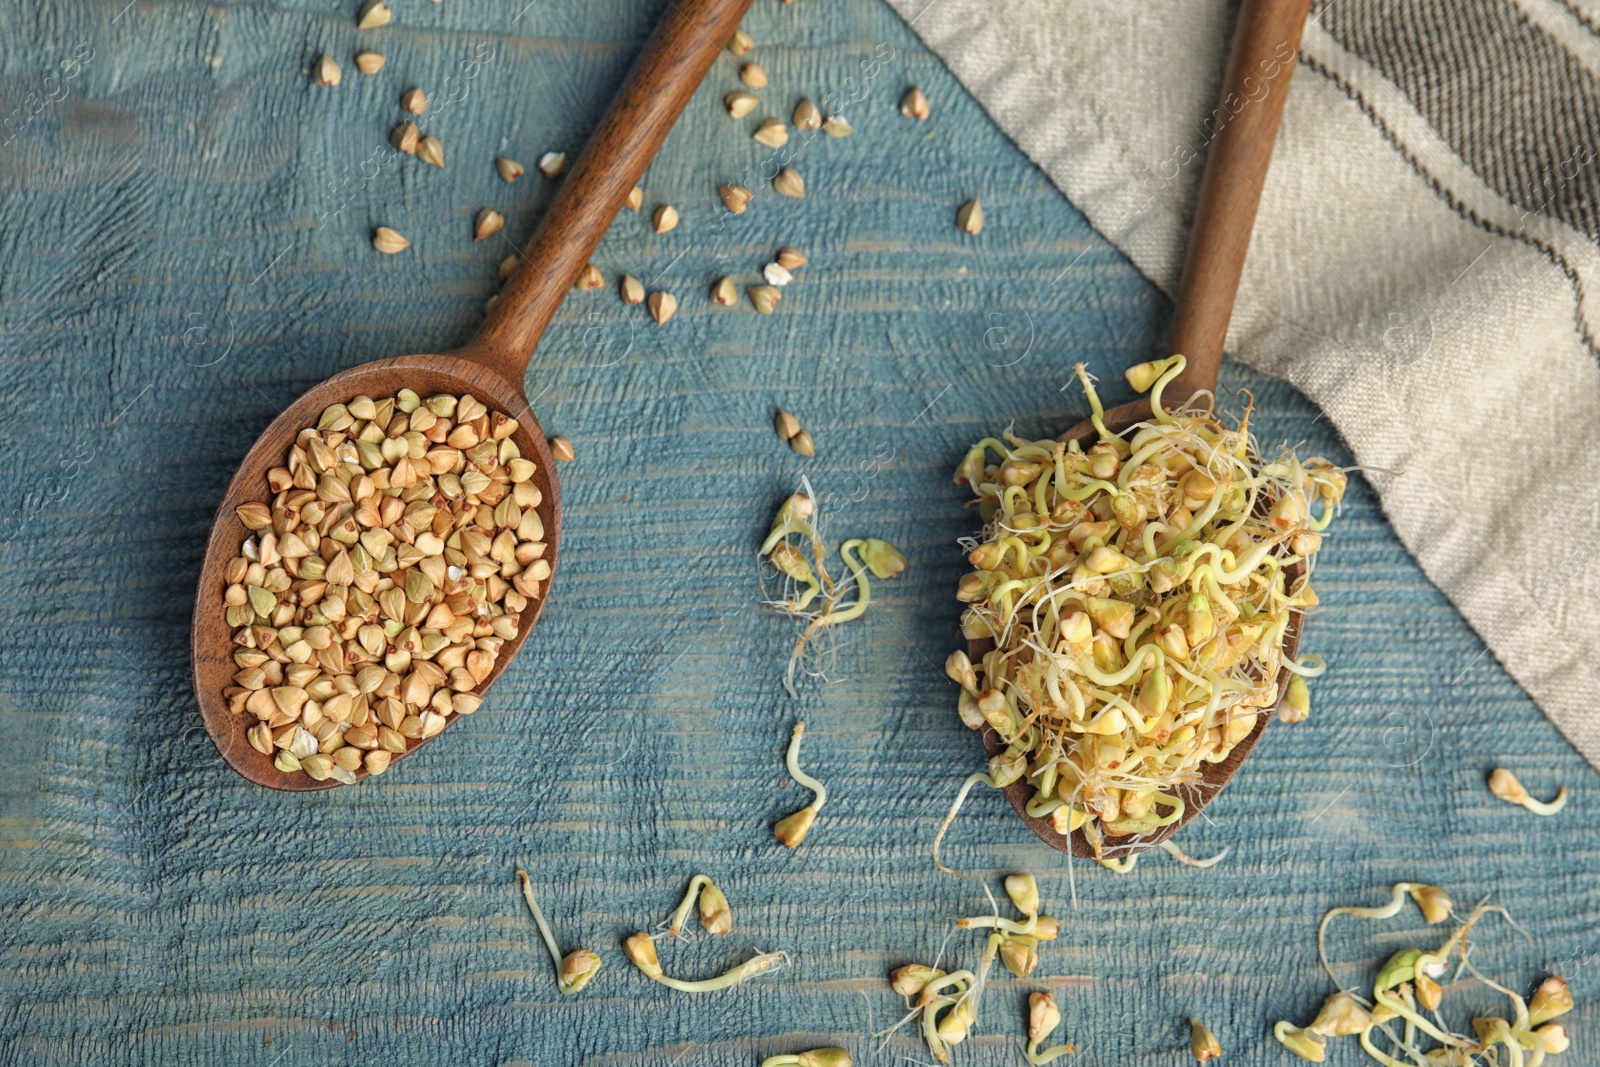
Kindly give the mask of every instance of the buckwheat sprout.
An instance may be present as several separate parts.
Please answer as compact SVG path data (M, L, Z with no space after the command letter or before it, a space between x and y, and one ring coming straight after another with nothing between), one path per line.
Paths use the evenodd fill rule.
M1186 357L1180 353L1163 360L1158 360L1146 365L1156 376L1153 384L1148 386L1151 409L1158 423L1169 425L1174 422L1173 416L1161 407L1161 398L1164 388L1184 371L1187 363ZM1139 388L1130 371L1129 380L1140 393L1146 390Z
M1300 1058L1311 1062L1322 1063L1326 1055L1324 1041L1315 1034L1303 1029L1295 1027L1286 1020L1280 1020L1274 1025L1273 1034L1277 1041Z
M959 929L993 929L1012 936L1032 936L1038 928L1039 916L1033 916L1021 923L999 916L978 916L974 917L963 917L956 922Z
M1039 1067L1050 1063L1061 1056L1073 1054L1076 1047L1070 1042L1040 1050L1038 1046L1046 1040L1060 1024L1061 1019L1058 1007L1052 995L1048 993L1035 992L1030 995L1027 1025L1028 1039L1025 1048L1025 1055L1029 1062Z
M1436 886L1417 883L1399 882L1392 885L1391 898L1387 904L1373 907L1349 906L1337 907L1328 911L1319 924L1317 939L1318 954L1324 969L1340 992L1348 992L1335 974L1326 954L1326 931L1332 919L1341 914L1370 919L1388 919L1398 914L1408 894L1422 911L1425 919L1432 926L1447 919L1453 910L1453 901L1443 890Z
M1405 1020L1408 1027L1419 1029L1435 1040L1447 1046L1464 1047L1468 1042L1436 1026L1416 1011L1413 1003L1393 992L1396 987L1413 981L1417 973L1416 964L1421 954L1419 950L1413 948L1403 950L1393 955L1381 970L1373 990L1374 1002L1386 1007ZM1412 1040L1409 1031L1404 1043L1410 1044Z
M1322 657L1313 653L1307 655L1298 661L1285 656L1278 665L1292 674L1307 678L1314 678L1323 675L1327 669L1327 664Z
M787 848L795 848L802 842L812 825L816 815L827 801L826 785L806 773L799 767L799 751L805 728L802 720L794 726L790 743L786 753L786 766L792 779L813 792L815 798L809 805L777 822L772 829L776 837Z
M671 915L666 925L669 938L678 938L690 910L698 903L698 912L702 925L708 933L717 936L731 931L731 914L725 895L707 875L697 874L691 880L684 899Z
M795 599L774 603L776 607L790 614L802 612L821 591L822 587L813 570L802 554L787 541L779 541L767 556L775 568L804 587L804 591Z
M778 572L804 589L798 596L786 600L765 602L786 614L804 615L808 606L821 593L830 598L833 593L833 585L826 572L824 547L808 525L791 523L775 524L774 534L763 547L761 552ZM775 537L791 532L805 532L808 536L817 569L791 541Z
M1037 794L1024 805L1025 814L1034 818L1044 818L1063 806L1064 802L1057 798L1042 800L1040 796Z
M841 558L849 565L857 586L857 598L853 603L845 607L831 610L814 621L807 630L813 632L827 626L856 619L867 610L871 598L870 585L865 575L867 569L855 555L855 550L865 543L863 539L850 539L842 543L839 550Z
M1198 859L1190 856L1169 839L1158 843L1158 847L1167 853L1183 865L1203 869L1208 869L1220 863L1231 851L1231 846L1227 846L1213 856L1203 859Z
M966 990L977 978L971 970L962 969L932 978L925 984L919 995L918 1003L925 1005L931 1003L946 988L957 988L958 992Z
M941 996L923 1007L921 1016L923 1037L935 1059L943 1063L949 1062L950 1056L945 1042L958 1043L965 1038L968 1027L963 1025L964 1020L962 1016L955 1014L959 1006L958 998ZM946 1012L946 1018L940 1021L939 1014L942 1010Z
M760 954L716 977L698 981L686 981L665 976L660 965L654 942L650 934L642 931L629 936L623 943L624 952L640 971L657 982L677 990L690 993L711 992L727 988L782 966L787 958L785 953L777 952Z
M969 881L976 881L972 876L964 875L946 866L941 862L939 854L942 840L964 802L972 787L979 783L995 788L1001 788L989 774L982 772L977 772L965 779L948 813L938 829L933 844L933 862L938 869Z
M964 1040L975 1018L975 1002L967 998L978 977L968 970L959 970L946 975L939 971L924 984L915 1007L906 1020L889 1031L920 1015L923 1037L933 1055L941 1062L948 1062L949 1056L947 1045L956 1044Z
M1565 786L1560 786L1555 797L1549 803L1536 800L1529 795L1514 773L1505 768L1496 768L1488 778L1488 786L1492 794L1501 799L1520 806L1540 816L1551 816L1562 810L1567 802L1568 791Z
M909 1007L911 998L921 993L929 983L944 976L945 972L934 966L918 964L908 964L896 969L890 976L891 988L906 998Z
M1021 923L1000 916L993 895L986 884L981 884L991 904L991 914L986 916L966 917L958 919L956 924L959 929L993 929L1011 936L1033 936L1040 930L1041 918L1039 914L1040 901L1036 880L1029 874L1015 874L1006 876L1005 883L1006 892L1014 907L1027 918Z
M839 1047L825 1047L794 1054L780 1054L769 1057L762 1061L761 1067L852 1067L852 1060L847 1050Z
M701 889L710 883L710 879L702 874L696 874L691 879L685 897L669 918L667 932L670 938L677 938L690 910L694 907L698 900Z
M1085 363L1076 363L1073 370L1079 379L1091 407L1091 422L1102 441L1115 437L1104 424L1104 410L1098 395L1093 386L1094 377L1088 373Z
M1490 1050L1497 1045L1504 1044L1509 1051L1510 1067L1524 1067L1524 1060L1521 1047L1511 1030L1506 1020L1497 1017L1472 1019L1479 1046ZM1542 1043L1540 1041L1536 1059L1542 1061L1543 1055Z
M571 995L581 990L594 978L601 968L602 961L598 954L586 949L579 949L563 957L550 927L535 897L528 874L519 868L516 873L520 880L524 899L538 927L554 965L559 991L564 995Z

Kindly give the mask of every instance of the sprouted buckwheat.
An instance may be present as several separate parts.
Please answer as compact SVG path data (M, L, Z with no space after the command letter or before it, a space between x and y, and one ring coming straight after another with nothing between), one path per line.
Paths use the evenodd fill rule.
M581 990L598 974L603 962L596 952L586 949L577 949L563 957L551 929L536 900L529 877L525 871L518 869L516 873L521 883L523 897L536 923L555 967L559 991L564 995L571 995Z
M795 724L786 754L786 766L792 779L797 783L812 791L814 795L812 802L805 807L778 821L773 828L774 836L786 847L792 849L799 846L809 831L817 814L826 802L827 792L825 785L817 779L805 773L799 766L799 751L805 730L804 721Z
M504 645L518 636L524 611L542 596L551 572L534 461L523 457L513 438L517 423L470 395L422 397L407 388L391 399L362 396L324 409L315 427L300 430L282 465L267 472L268 499L239 505L237 516L250 533L225 569L224 616L233 632L235 675L223 694L232 713L258 720L246 732L251 747L271 757L281 773L352 783L359 769L381 775L394 757L443 730L454 715L474 713Z
M644 974L659 983L680 991L694 993L721 990L783 966L788 957L782 952L761 953L715 977L697 981L686 981L666 976L660 963L655 942L661 937L678 939L689 912L698 903L701 923L713 935L727 933L731 928L731 913L724 895L706 875L698 874L691 879L686 896L663 924L665 931L656 935L640 930L623 941L624 954Z
M785 674L784 687L795 696L794 674L805 659L808 643L825 629L859 618L871 603L871 589L866 573L887 580L905 571L907 558L890 544L875 538L845 540L839 547L839 556L850 569L855 588L855 600L848 600L842 582L836 584L827 570L828 549L812 520L816 507L809 493L793 493L779 508L759 552L786 578L785 599L766 602L766 606L808 622L795 644ZM810 607L821 596L820 610Z
M1568 789L1564 786L1559 787L1556 795L1551 801L1541 802L1529 795L1515 774L1506 768L1496 768L1488 778L1488 788L1493 795L1507 802L1520 806L1533 813L1542 816L1555 815L1564 808L1568 797Z
M1050 818L1061 835L1080 829L1102 862L1107 844L1132 843L1180 820L1205 764L1221 762L1279 699L1278 672L1311 677L1325 669L1316 656L1297 662L1281 652L1292 614L1318 603L1309 583L1310 563L1346 489L1346 474L1324 459L1263 458L1244 418L1232 427L1217 414L1211 394L1199 394L1177 412L1162 408L1161 393L1187 363L1181 355L1129 369L1129 384L1149 393L1153 417L1118 435L1109 432L1092 382L1081 363L1077 368L1099 437L1086 451L1076 442L984 439L967 454L956 475L981 501L987 526L968 546L973 570L960 581L964 636L995 643L976 665L962 651L950 655L946 672L962 687L958 711L969 728L996 730L1007 748L963 785L953 813L976 782L1000 788L1024 778L1035 789L1027 813ZM1286 718L1305 718L1310 700L1297 685Z
M914 963L900 967L890 974L891 989L907 998L908 1013L892 1027L877 1036L886 1036L901 1026L918 1021L929 1050L941 1064L950 1060L950 1047L962 1043L977 1024L979 1004L992 965L998 958L1016 977L1026 977L1038 963L1037 945L1055 939L1060 927L1054 918L1039 914L1040 900L1035 879L1027 874L1013 874L1004 879L1005 892L1024 919L1020 921L1000 916L997 909L990 915L958 919L957 928L990 930L977 969L959 969L947 972L936 967ZM1072 1051L1071 1044L1039 1052L1036 1046L1059 1024L1059 1012L1047 1027L1040 1028L1048 1017L1039 1006L1029 1012L1029 1060L1040 1065ZM1053 999L1048 999L1049 1010L1056 1008Z
M1038 1067L1048 1064L1061 1056L1073 1054L1076 1046L1068 1043L1043 1049L1038 1048L1051 1035L1061 1022L1061 1016L1054 996L1047 992L1034 992L1029 997L1028 1038L1025 1054L1028 1061Z
M1392 954L1380 968L1372 987L1371 1000L1342 987L1327 999L1315 1020L1303 1029L1281 1019L1272 1030L1279 1043L1305 1061L1320 1063L1326 1059L1326 1037L1356 1035L1365 1054L1383 1067L1539 1067L1547 1056L1565 1051L1570 1043L1562 1024L1551 1021L1573 1009L1572 995L1563 977L1547 977L1528 1000L1482 974L1472 963L1470 936L1477 921L1494 912L1511 921L1504 908L1481 902L1437 949L1429 952L1410 946ZM1456 970L1510 999L1512 1017L1479 1017L1471 1019L1472 1035L1452 1030L1439 1012L1446 993L1439 981L1450 971L1451 956L1457 957ZM1329 910L1318 929L1318 954L1331 977L1335 975L1324 951L1328 923L1338 914L1385 920L1399 913L1408 894L1416 902L1430 924L1442 923L1454 910L1449 896L1435 886L1398 882L1387 905L1375 907L1343 907Z

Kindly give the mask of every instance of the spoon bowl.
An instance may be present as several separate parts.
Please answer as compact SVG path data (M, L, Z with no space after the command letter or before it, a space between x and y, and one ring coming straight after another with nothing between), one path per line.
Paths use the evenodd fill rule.
M223 694L235 675L233 628L227 624L223 601L225 569L251 533L235 515L239 504L272 499L265 475L280 465L302 429L315 426L324 408L363 395L381 400L407 387L421 396L469 394L517 423L511 438L536 468L532 480L543 495L537 507L553 579L560 538L560 494L553 458L544 433L530 409L522 385L532 351L606 231L749 6L751 0L671 0L596 131L570 171L482 327L466 346L452 353L414 355L368 363L337 374L307 392L270 424L246 455L220 503L199 575L191 633L192 678L203 722L225 762L251 782L278 790L305 791L338 787L336 778L317 781L302 773L283 774L245 738L254 716L231 713ZM551 586L547 579L523 612L515 637L504 642L491 670L472 691L481 695L507 670L541 614ZM415 739L392 757L391 765L414 753L441 734ZM364 768L353 773L358 780L369 775Z
M220 592L225 586L223 570L251 534L234 512L239 505L269 497L267 471L284 465L284 457L303 428L315 425L324 408L364 395L382 399L408 387L424 397L440 393L473 395L492 410L514 417L518 427L511 436L523 455L537 465L532 479L544 496L537 509L545 528L546 554L553 575L559 553L560 531L559 482L547 441L520 388L483 364L458 355L415 355L364 364L343 372L312 388L281 414L262 433L241 464L222 499L207 544L201 572L192 635L192 663L195 691L205 726L226 762L252 781L289 792L324 789L342 784L332 778L317 782L306 775L279 773L270 758L247 743L245 731L256 723L252 716L232 714L222 694L237 669L232 657L236 647L221 608ZM516 637L506 642L492 669L476 691L487 691L512 661L544 609L550 581L545 582L545 595L529 601ZM435 738L412 740L405 753L395 754L391 764L410 755ZM355 772L358 779L368 776L364 768Z
M1202 811L1234 776L1257 743L1277 709L1277 705L1260 710L1254 729L1233 747L1222 761L1202 765L1200 781L1179 790L1186 805L1182 817L1144 836L1123 838L1107 835L1103 851L1110 857L1135 853L1170 838ZM1055 849L1085 858L1094 858L1094 851L1080 830L1064 836L1055 830L1050 819L1030 816L1025 809L1037 790L1023 777L1002 789L1010 803L1032 832ZM1139 401L1107 410L1102 421L1115 434L1151 417L1148 402ZM1294 658L1300 648L1304 611L1292 610L1282 645L1285 658ZM1088 421L1078 424L1058 439L1064 443L1075 441L1085 448L1099 440L1096 428ZM991 727L981 729L983 742L989 757L1003 753L1007 745ZM969 656L975 664L993 647L992 639L969 642ZM1285 569L1286 584L1291 585L1306 573L1303 562ZM1277 676L1279 705L1292 674L1284 667Z

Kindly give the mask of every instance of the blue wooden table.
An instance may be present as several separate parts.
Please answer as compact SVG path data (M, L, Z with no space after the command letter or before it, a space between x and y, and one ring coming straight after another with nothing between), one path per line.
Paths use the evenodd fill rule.
M0 9L0 372L7 412L0 441L0 1063L37 1064L756 1064L765 1055L836 1042L868 1065L927 1059L909 1032L873 1040L901 1014L885 972L938 953L956 917L986 908L981 887L936 872L928 847L957 785L982 759L939 665L958 640L953 592L971 519L949 475L970 441L1004 428L1044 436L1082 417L1070 366L1085 361L1121 401L1120 368L1157 350L1171 307L1012 146L906 27L876 0L759 2L745 24L772 82L748 120L729 120L720 97L739 86L732 57L720 62L646 176L645 213L620 217L595 258L607 288L571 296L529 370L529 395L546 428L573 440L578 460L563 469L565 544L553 598L535 637L477 715L379 781L310 796L267 793L223 767L199 723L188 680L188 626L201 548L223 485L256 435L290 399L335 370L386 355L451 348L471 334L510 243L470 240L479 207L503 210L506 242L524 241L553 188L530 167L541 152L579 147L662 6L603 0L394 0L394 25L357 34L352 0L219 3L76 0ZM1271 1021L1310 1018L1328 987L1315 962L1315 921L1332 904L1376 901L1395 879L1437 881L1462 902L1492 894L1534 935L1485 924L1476 961L1520 989L1549 969L1567 974L1580 1000L1569 1063L1596 1062L1600 943L1593 777L1397 544L1360 475L1318 569L1322 599L1305 647L1328 658L1310 722L1271 730L1246 771L1179 841L1197 855L1232 846L1215 870L1191 871L1158 854L1127 876L1066 862L1032 839L998 796L975 796L948 839L947 858L974 874L1032 871L1064 929L1029 982L996 978L959 1064L1016 1064L1026 992L1054 989L1083 1065L1183 1063L1190 1014L1205 1017L1237 1063L1279 1063ZM775 506L806 476L837 532L891 539L912 564L833 645L829 671L789 698L780 682L795 625L764 610L755 550ZM666 952L669 973L705 976L758 949L788 952L788 967L733 991L692 997L653 985L624 963L618 940L659 921L699 870L726 888L735 932ZM750 129L805 96L836 101L858 132L790 143L806 199L760 194L748 213L721 223L714 187L764 163ZM1313 407L1287 387L1229 363L1225 380L1254 391L1258 434L1348 462L1348 451ZM599 949L607 968L583 995L561 999L512 873L526 866L563 943ZM806 763L833 795L801 850L777 848L768 825L803 802L781 765L790 725L807 721ZM747 283L783 243L811 257L771 317L710 303L709 283L727 273ZM449 165L442 173L385 148L402 90L424 86ZM1566 813L1544 821L1493 800L1481 783L1494 764L1514 767L1536 793L1575 788ZM1335 937L1353 979L1421 934L1408 917ZM678 295L681 310L664 328L615 296L621 271ZM817 437L815 459L794 456L769 429L776 406L794 411ZM956 231L954 211L978 195L989 220L980 238ZM901 119L895 104L913 82L932 100L929 122ZM345 67L340 88L313 86L309 70L324 49ZM373 226L398 228L413 247L391 258L369 247ZM646 216L669 202L684 222L658 237ZM495 176L497 154L531 165L515 186ZM355 71L358 47L388 55L375 77ZM979 944L952 936L945 957L970 963ZM1328 1062L1359 1062L1348 1041Z

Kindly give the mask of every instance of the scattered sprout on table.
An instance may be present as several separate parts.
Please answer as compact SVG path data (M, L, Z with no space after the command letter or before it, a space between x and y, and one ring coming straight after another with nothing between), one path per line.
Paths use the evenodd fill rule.
M1305 1061L1319 1063L1326 1059L1326 1038L1355 1035L1366 1054L1383 1067L1436 1067L1443 1065L1539 1067L1547 1055L1565 1051L1569 1042L1563 1026L1551 1021L1573 1009L1573 1000L1563 977L1547 977L1528 1000L1482 974L1471 960L1471 931L1483 917L1493 912L1512 922L1504 908L1481 902L1434 951L1409 946L1391 954L1376 974L1370 999L1341 986L1325 953L1326 926L1338 914L1385 920L1399 913L1408 895L1417 903L1428 923L1437 924L1452 916L1453 902L1439 887L1415 883L1397 883L1392 889L1389 903L1375 907L1350 906L1331 909L1320 923L1317 940L1319 956L1339 990L1328 998L1312 1023L1302 1028L1282 1019L1272 1027L1276 1041ZM1471 1035L1451 1029L1439 1012L1446 995L1440 980L1450 971L1455 956L1455 971L1510 999L1510 1017L1473 1017Z
M1029 997L1028 1038L1025 1054L1029 1062L1039 1067L1050 1063L1061 1056L1073 1054L1076 1046L1068 1043L1043 1049L1037 1047L1049 1038L1062 1021L1059 1009L1053 995L1047 992L1033 992Z
M813 801L805 807L778 821L773 828L774 835L780 843L791 849L798 847L809 831L817 814L826 802L827 792L825 785L817 779L805 773L799 766L799 751L805 730L804 721L795 724L786 754L786 766L792 779L814 793Z
M720 935L730 932L732 923L731 913L725 896L710 878L703 874L696 874L691 880L684 899L670 917L667 923L668 938L678 938L689 912L698 905L698 912L703 926L711 935Z
M1454 907L1452 899L1439 887L1420 883L1400 882L1394 884L1391 890L1391 898L1387 904L1372 907L1352 906L1335 907L1325 914L1319 925L1317 938L1319 957L1325 970L1337 986L1338 981L1326 956L1325 945L1327 927L1336 916L1347 915L1369 919L1388 919L1399 913L1408 895L1415 902L1430 925L1436 925L1450 916Z
M1039 914L1040 902L1036 880L1030 874L1012 874L1005 879L1006 894L1023 917L1021 921L1001 916L996 906L989 915L958 918L957 929L990 930L977 968L948 971L915 962L896 969L890 976L891 989L907 998L908 1013L879 1037L909 1023L918 1022L929 1050L941 1064L950 1060L950 1047L962 1043L977 1024L979 1001L993 963L998 959L1017 977L1026 977L1038 963L1038 944L1055 939L1060 927L1054 918ZM1049 1016L1036 1014L1043 1008L1030 1010L1028 1056L1032 1063L1042 1064L1072 1051L1072 1045L1061 1046L1039 1052L1036 1047L1059 1023L1059 1011L1047 1027L1039 1029ZM1055 1000L1049 999L1049 1011L1055 1011Z
M715 991L731 987L753 977L776 969L784 964L786 957L782 952L762 953L713 978L696 981L687 981L666 976L659 962L655 944L651 934L640 931L629 936L623 943L624 952L640 971L657 982L680 991L694 993Z
M780 1054L769 1057L763 1060L761 1067L852 1067L853 1062L848 1050L835 1046L814 1049L796 1054Z
M794 674L805 661L808 644L823 630L859 618L872 602L868 572L881 579L896 577L907 566L905 556L888 543L874 538L845 540L839 547L838 554L850 571L856 594L850 599L842 581L836 583L827 568L829 550L813 521L815 506L812 495L802 492L791 495L779 508L759 552L786 579L782 599L766 601L765 605L781 613L808 621L794 646L783 681L790 694L795 695ZM821 667L806 667L806 673L821 677ZM820 607L811 606L820 597Z
M1158 847L1170 855L1179 863L1193 868L1206 869L1213 867L1226 857L1231 850L1231 846L1225 847L1219 852L1207 858L1199 859L1191 856L1169 839L1159 843Z
M687 981L666 976L659 960L655 941L662 938L679 939L689 911L697 905L702 924L709 933L716 935L727 933L731 928L731 913L725 896L707 875L697 874L691 879L686 896L663 924L665 931L654 935L640 930L623 940L624 955L643 973L657 982L680 991L694 993L721 990L783 966L788 957L782 952L761 953L715 977L696 981Z
M1540 816L1551 816L1562 810L1566 804L1568 792L1565 786L1560 786L1555 797L1550 802L1541 802L1531 797L1513 772L1505 768L1496 768L1488 778L1488 786L1492 794L1501 799L1520 806Z
M563 957L549 925L538 904L528 874L519 868L516 873L521 882L523 896L544 940L556 970L558 988L563 995L569 995L580 991L598 974L603 962L597 954L587 949L578 949Z

